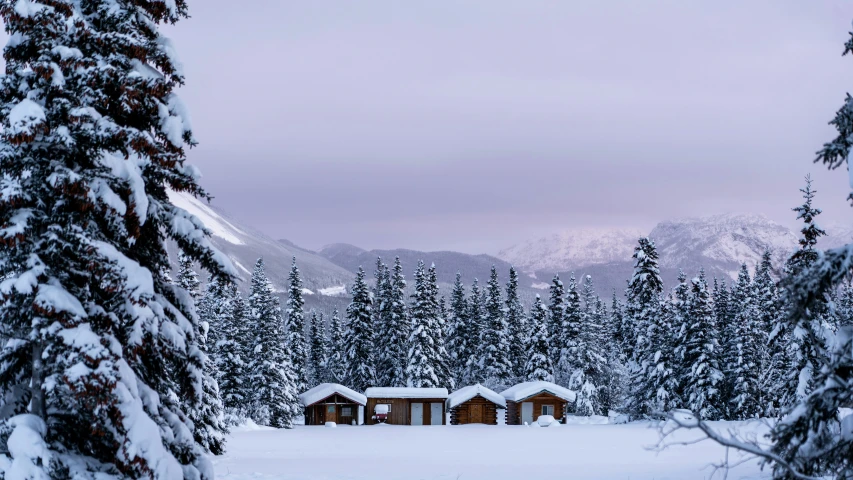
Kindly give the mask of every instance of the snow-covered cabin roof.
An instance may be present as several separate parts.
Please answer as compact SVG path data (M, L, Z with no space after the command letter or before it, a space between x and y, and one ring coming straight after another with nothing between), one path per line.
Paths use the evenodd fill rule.
M365 392L366 397L371 398L398 398L415 399L419 398L430 399L436 399L440 398L445 399L449 396L446 388L421 388L399 387L370 387Z
M574 402L576 397L575 392L550 382L541 381L527 382L518 384L500 393L507 401L518 402L536 395L543 392L546 392L570 402Z
M299 395L299 401L304 406L312 405L333 395L337 394L361 405L366 405L367 401L365 396L349 388L339 384L333 383L323 383Z
M504 397L490 389L478 384L459 389L450 394L447 400L447 408L451 409L466 402L479 395L497 405L501 408L506 408L506 401Z

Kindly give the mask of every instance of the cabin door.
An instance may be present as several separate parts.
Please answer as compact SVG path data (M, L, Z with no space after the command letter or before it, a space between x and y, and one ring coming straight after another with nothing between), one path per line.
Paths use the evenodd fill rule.
M417 426L423 425L423 409L424 403L411 403L411 425L419 425Z
M533 422L533 402L523 402L521 411L522 415L522 424L526 423L531 425Z
M327 405L326 408L326 415L325 422L333 422L337 423L337 412L336 405Z
M483 405L479 404L470 404L469 407L470 412L470 416L469 423L484 423L483 418Z
M442 410L444 409L442 408L443 404L441 403L430 403L430 425L443 425Z

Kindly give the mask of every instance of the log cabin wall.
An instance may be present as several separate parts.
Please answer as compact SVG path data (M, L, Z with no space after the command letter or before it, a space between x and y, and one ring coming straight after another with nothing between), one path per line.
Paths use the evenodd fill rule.
M497 425L497 415L506 415L506 410L502 408L498 408L496 404L479 395L451 409L450 414L450 421L451 425L462 425L476 423L480 423L490 425Z
M554 418L559 421L562 421L566 407L567 401L563 399L546 392L543 392L518 402L507 401L507 425L523 425L521 403L533 402L533 419L534 423L542 413L542 405L554 405Z
M344 425L348 425L352 424L353 420L357 421L359 404L339 395L335 394L327 398L305 407L305 425L323 425L327 421L334 421L339 424ZM334 419L331 418L332 414L328 413L328 406L334 405ZM349 415L344 415L344 413L349 413Z

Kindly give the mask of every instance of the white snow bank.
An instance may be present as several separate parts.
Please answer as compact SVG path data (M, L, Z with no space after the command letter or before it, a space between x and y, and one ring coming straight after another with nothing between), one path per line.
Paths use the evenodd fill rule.
M242 245L246 243L237 236L239 235L248 235L223 218L208 206L189 194L174 192L169 190L168 195L171 203L199 219L212 234L230 243L237 245Z
M317 290L321 295L328 296L337 296L346 295L347 290L345 285L340 285Z
M609 418L605 416L596 415L590 416L578 416L568 415L564 417L566 425L605 425L611 423Z
M565 480L571 478L587 480L706 480L720 477L720 472L713 476L711 465L726 459L726 449L710 441L672 447L661 452L648 448L660 442L659 431L647 421L623 425L574 425L562 428L531 428L520 426L417 427L382 424L365 427L328 429L313 427L298 427L288 430L235 431L230 437L225 455L213 457L216 477L231 480L453 480ZM771 474L760 470L759 462L733 451L728 454L732 465L747 460L727 473L729 479L769 480ZM768 430L761 422L709 422L715 430L725 433L731 430L741 436L761 438ZM671 440L678 442L694 442L703 436L698 431L678 431Z
M504 391L499 394L509 401L518 402L541 393L546 392L569 402L574 402L576 397L575 392L550 382L540 381L534 382L526 382L518 384Z
M541 427L555 427L560 425L558 421L551 415L540 415L537 420L536 424Z
M480 396L496 404L502 408L506 408L506 401L504 397L490 389L478 384L475 385L469 386L457 390L448 396L447 403L447 410L451 409L479 395Z
M337 426L336 422L332 422L328 421L330 422L325 422L324 426L327 428L336 428Z
M400 387L395 388L389 387L371 387L366 390L365 394L367 398L401 398L416 399L420 398L427 399L434 399L441 398L445 399L449 396L446 388L422 388Z
M367 400L365 396L349 388L339 384L333 383L323 383L299 395L299 401L304 406L311 405L335 394L340 395L354 402L366 406Z
M302 294L307 295L314 295L314 292L311 290L307 288L303 288L302 290Z

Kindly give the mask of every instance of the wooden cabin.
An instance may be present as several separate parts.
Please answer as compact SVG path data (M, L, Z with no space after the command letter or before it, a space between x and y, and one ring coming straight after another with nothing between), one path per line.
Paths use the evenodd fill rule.
M558 421L563 422L567 405L575 401L575 392L550 382L538 381L521 383L501 392L506 402L507 425L518 425L531 424L536 421L540 415L551 415Z
M366 390L365 424L370 425L381 423L376 418L376 405L387 405L387 418L384 423L396 425L445 425L445 402L448 397L447 388L395 388L373 387Z
M299 396L300 404L304 407L305 425L323 425L327 422L332 422L343 425L362 424L364 416L364 408L367 402L366 397L340 384L323 383L305 392Z
M478 384L462 388L450 394L446 402L446 408L450 415L450 425L478 424L495 425L503 422L499 422L500 417L506 418L506 402L503 396L479 384Z

